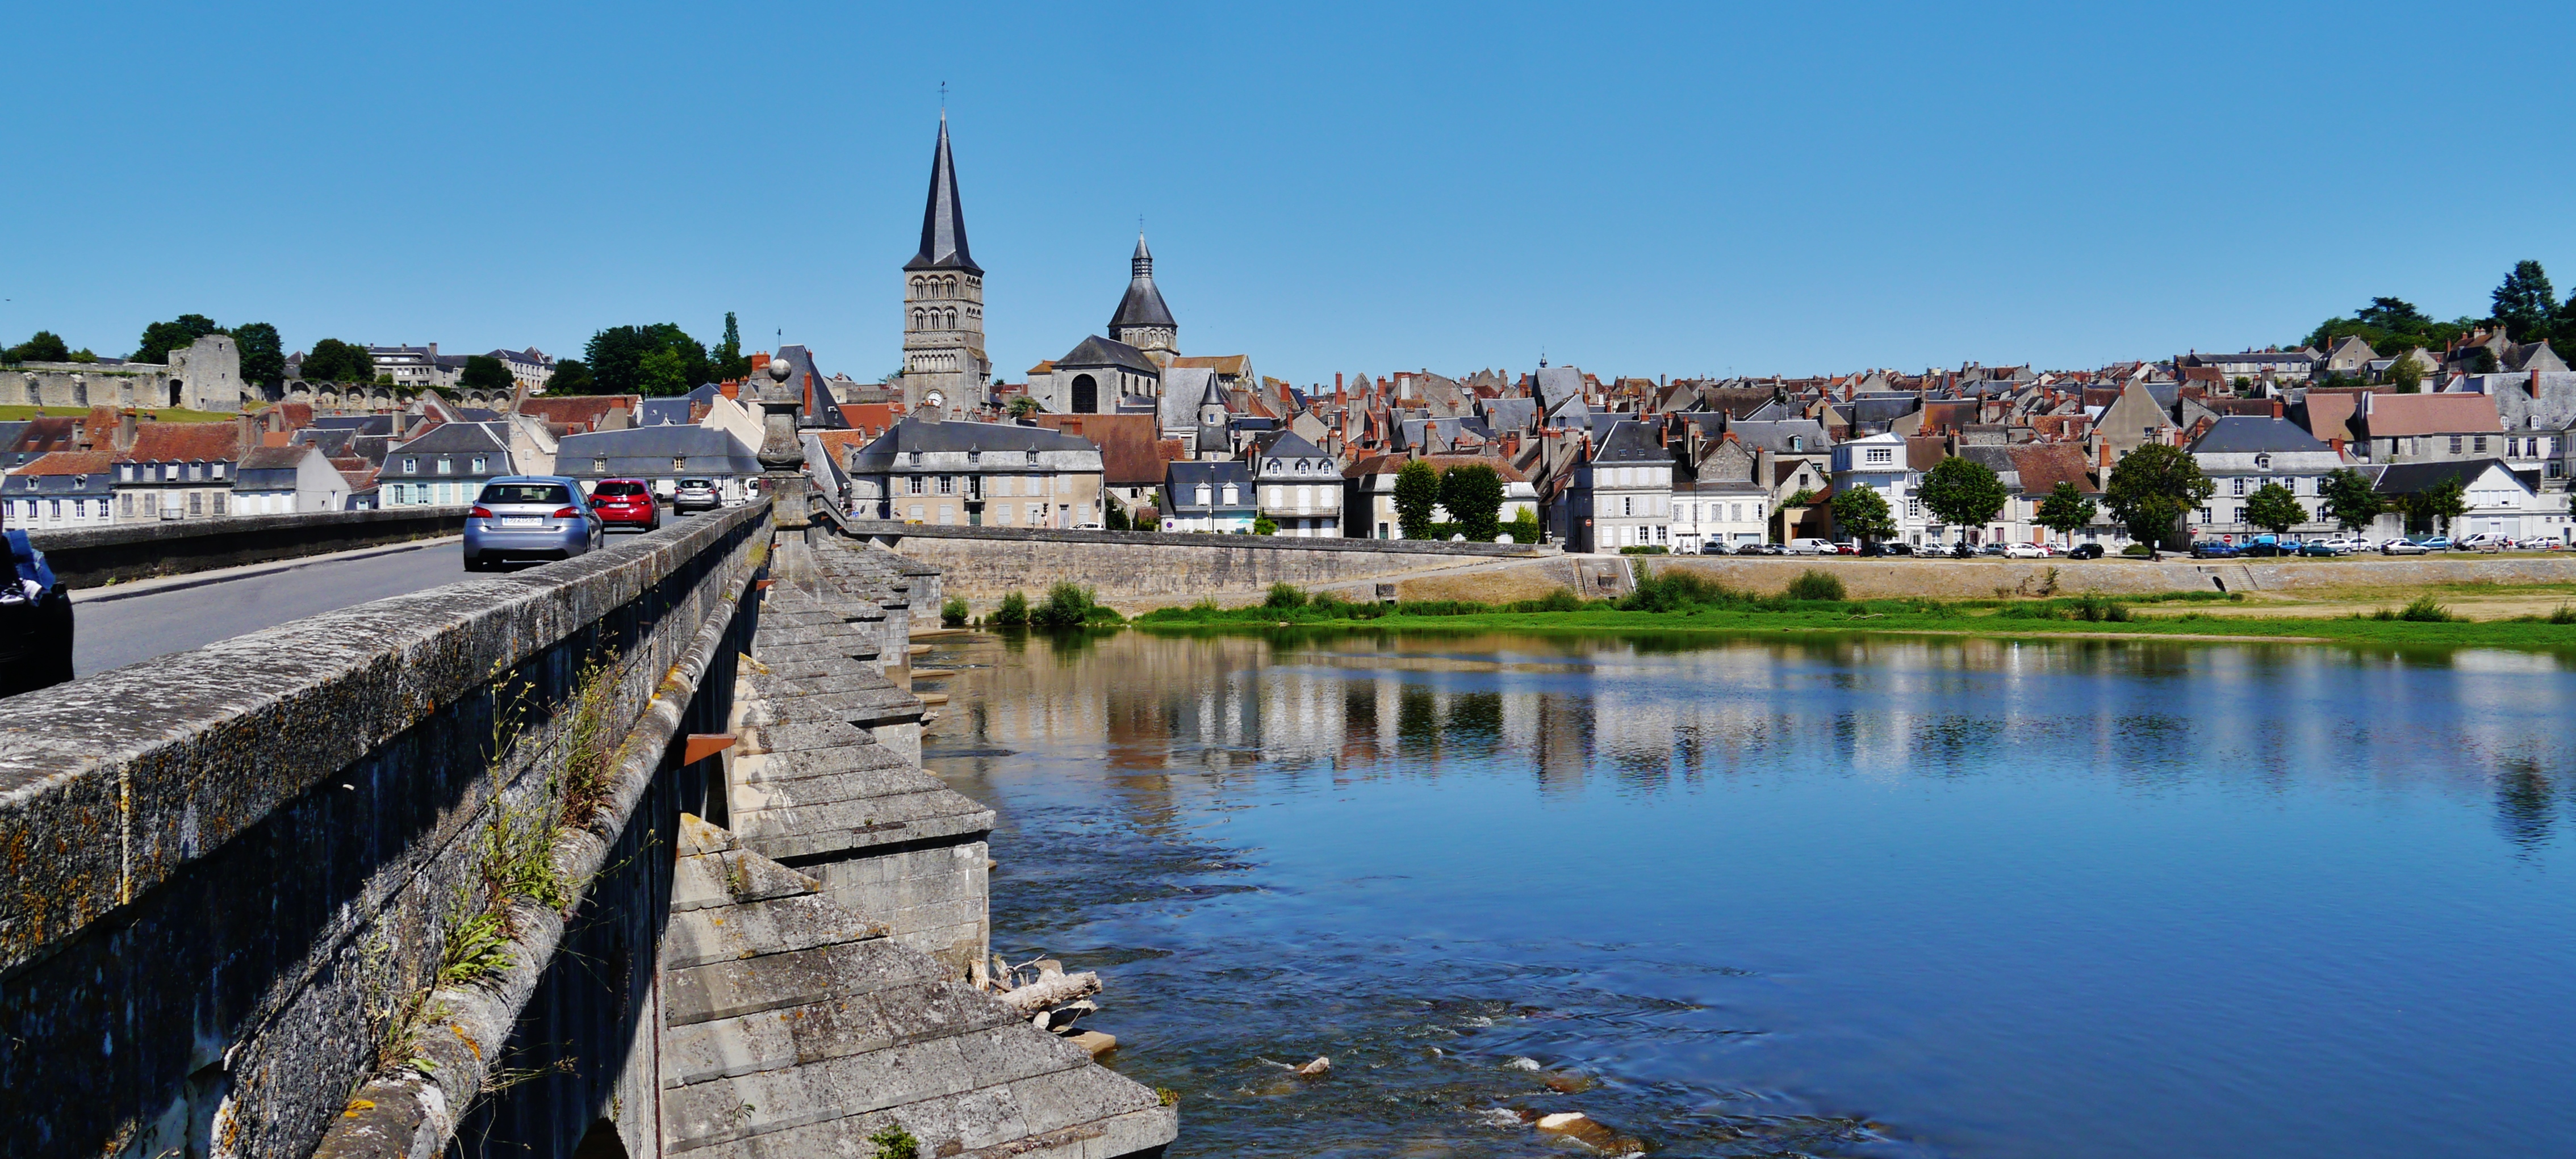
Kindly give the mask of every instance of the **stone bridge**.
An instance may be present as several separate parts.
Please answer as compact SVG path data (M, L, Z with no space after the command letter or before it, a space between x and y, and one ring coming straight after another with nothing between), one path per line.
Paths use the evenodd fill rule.
M1111 1156L1157 1153L1176 1133L1176 1111L986 990L986 841L994 816L918 767L924 704L909 690L914 610L940 599L939 571L765 502L683 522L572 561L359 605L0 702L0 1113L11 1156L872 1155L868 1135L899 1125L931 1156ZM300 551L312 528L281 524L273 550ZM356 519L349 535L424 533ZM139 566L100 543L96 567Z

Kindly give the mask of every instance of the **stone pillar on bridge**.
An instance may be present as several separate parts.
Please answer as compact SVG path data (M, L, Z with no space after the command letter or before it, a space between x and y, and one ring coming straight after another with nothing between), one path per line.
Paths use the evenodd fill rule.
M804 403L803 392L786 381L797 369L788 359L771 358L766 367L770 382L759 390L757 402L762 412L763 440L755 455L764 468L762 489L772 497L777 530L802 533L810 524L812 489L803 469L805 459L796 424Z

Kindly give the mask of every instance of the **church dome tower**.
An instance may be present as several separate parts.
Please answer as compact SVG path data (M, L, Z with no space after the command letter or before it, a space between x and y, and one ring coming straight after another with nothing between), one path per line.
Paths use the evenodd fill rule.
M930 394L938 393L941 411L975 406L983 400L991 369L985 353L981 267L971 258L944 111L941 116L918 254L905 264L903 397L910 411L920 414Z
M1177 324L1152 279L1153 260L1141 231L1131 261L1131 282L1109 324L1109 338L1144 351L1167 356L1177 354L1176 340Z

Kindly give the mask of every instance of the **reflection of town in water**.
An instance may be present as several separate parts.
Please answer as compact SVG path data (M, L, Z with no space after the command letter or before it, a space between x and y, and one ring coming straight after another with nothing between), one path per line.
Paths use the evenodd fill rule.
M2557 655L2132 641L1830 636L1669 639L1341 634L1167 635L1134 630L1095 636L948 637L928 660L950 698L925 739L926 764L999 812L991 922L996 953L1103 972L1110 1065L1184 1098L1182 1156L1564 1155L1531 1117L1580 1111L1673 1155L1980 1156L2333 1153L2397 1157L2425 1139L2326 1108L2397 1103L2420 1086L2476 1105L2427 1129L2451 1141L2576 1131L2541 1062L2576 1022L2505 1020L2497 1008L2563 1009L2550 994L2455 991L2461 954L2528 990L2567 991L2576 952L2535 932L2576 920L2546 873L2570 846L2571 761L2561 718L2576 676ZM2222 1070L2260 1082L2214 1102L2203 1077ZM1333 1079L1309 1082L1283 1067L1329 1053Z
M1958 776L2020 743L2043 740L2054 753L2139 784L2184 777L2445 781L2461 791L2496 791L2500 813L2516 829L2545 829L2570 761L2557 745L2536 743L2532 725L2569 669L2569 657L2481 650L2403 655L2308 647L2108 641L2035 642L1851 637L1677 642L1566 637L1165 637L1130 631L1106 638L985 638L967 652L945 735L985 747L1094 740L1112 774L1199 774L1212 791L1240 774L1359 782L1382 777L1440 777L1460 765L1490 776L1497 760L1527 770L1541 792L1657 792L1744 773L1791 749L1825 754L1857 776L1887 779ZM2419 741L2421 730L2438 730L2471 759L2428 765L2387 740Z

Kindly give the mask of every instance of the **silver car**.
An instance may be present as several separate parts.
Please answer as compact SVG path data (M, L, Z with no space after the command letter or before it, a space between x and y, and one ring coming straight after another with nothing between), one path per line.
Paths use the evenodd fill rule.
M587 553L604 543L604 523L589 505L576 481L566 477L525 476L497 478L484 485L466 521L463 542L464 565L467 571L488 571L511 559L563 559Z

